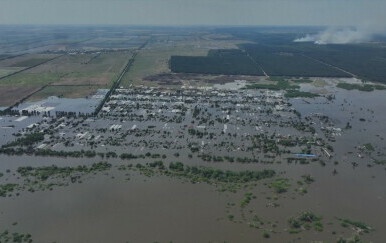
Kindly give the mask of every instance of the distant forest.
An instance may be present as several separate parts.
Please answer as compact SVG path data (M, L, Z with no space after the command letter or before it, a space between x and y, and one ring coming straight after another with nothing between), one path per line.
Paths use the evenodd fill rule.
M240 50L230 50L213 50L209 51L208 56L172 56L170 62L170 67L173 72L190 73L215 74L234 75L253 75L260 76L264 74L259 67L246 54Z
M382 46L378 44L317 45L310 43L295 43L291 41L295 37L294 34L266 34L256 33L248 35L237 36L236 32L236 37L241 37L259 43L245 44L239 45L239 50L235 49L225 50L211 50L207 56L172 56L170 62L170 67L173 72L184 73L221 74L263 75L261 68L270 76L307 77L351 77L351 75L338 69L342 69L355 75L365 80L381 82L386 83L386 49Z

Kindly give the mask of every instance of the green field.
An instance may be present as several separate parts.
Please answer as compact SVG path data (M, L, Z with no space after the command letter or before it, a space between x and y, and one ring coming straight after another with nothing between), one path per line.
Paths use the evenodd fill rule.
M52 58L33 58L25 60L12 64L11 67L29 67L37 65L47 61L51 59Z
M125 52L114 52L112 53L95 54L67 55L63 56L51 61L33 68L2 79L0 81L0 86L22 86L26 85L31 86L40 86L50 84L79 85L100 85L109 86L124 66L131 55L131 53ZM10 68L2 68L1 70L7 70Z
M22 69L24 68L18 67L0 67L0 78L10 74L21 70Z
M12 89L13 95L19 99L29 95L23 87L28 87L31 92L44 86L48 86L33 95L29 100L36 100L43 99L49 96L59 96L73 98L85 97L96 91L99 88L109 88L116 79L131 56L132 52L122 51L115 52L80 54L67 54L32 68L28 69L7 77L4 76L23 69L12 66L25 65L33 65L42 61L44 59L34 58L39 54L16 57L15 60L10 59L4 60L0 63L6 67L0 67L0 73L4 78L0 78L0 86L9 89L13 87L20 87L20 89ZM9 105L11 101L10 97L7 97L2 101L0 96L0 103ZM49 86L51 85L62 85L60 86Z
M337 87L340 88L348 90L357 90L371 92L369 91L380 90L385 90L386 88L385 86L379 84L375 85L367 84L362 85L360 84L340 83L339 84L338 82Z
M22 72L15 75L0 80L0 86L42 86L56 81L60 79L63 74L59 73L28 73Z
M34 66L41 64L58 56L59 55L53 54L23 54L25 55L20 55L1 60L0 61L0 67L4 68L5 67L15 67L26 68Z

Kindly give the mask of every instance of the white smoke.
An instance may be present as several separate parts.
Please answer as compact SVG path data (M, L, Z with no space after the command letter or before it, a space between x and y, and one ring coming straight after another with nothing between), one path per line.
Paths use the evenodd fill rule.
M304 37L300 38L294 40L294 42L312 42L316 44L339 44L358 43L362 43L367 42L373 40L374 37L378 35L385 35L385 28L376 27L371 27L367 26L368 27L357 27L351 28L353 27L339 28L329 28L316 34L309 34Z

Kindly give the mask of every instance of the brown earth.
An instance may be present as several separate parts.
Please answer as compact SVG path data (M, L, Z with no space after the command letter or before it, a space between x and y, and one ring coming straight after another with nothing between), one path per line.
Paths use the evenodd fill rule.
M210 84L222 84L232 82L235 80L239 80L256 81L260 79L260 77L255 76L233 75L211 75L193 74L171 73L163 73L161 74L153 75L145 77L144 80L145 81L155 82L161 85L171 85L182 84L181 80L182 81L191 81L204 82Z
M27 96L40 89L42 87L34 86L1 86L0 89L0 106L4 107L13 105L14 104L18 101Z

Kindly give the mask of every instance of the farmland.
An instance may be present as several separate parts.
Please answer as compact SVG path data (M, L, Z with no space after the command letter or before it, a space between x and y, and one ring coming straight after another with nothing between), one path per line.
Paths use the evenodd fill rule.
M21 55L4 59L0 61L0 67L3 68L9 68L10 70L14 69L15 72L23 69L27 69L44 63L56 57L58 57L58 55L50 54L27 54L25 55Z
M122 52L100 53L100 52L89 54L72 54L57 56L57 58L7 77L0 79L0 86L15 87L12 91L12 97L19 98L25 88L29 86L31 90L42 88L44 89L30 99L32 100L43 99L49 96L58 96L75 98L84 97L93 93L99 88L108 88L117 77L131 56L131 52ZM6 60L8 64L13 66L21 64L36 65L38 58L29 59L23 58L26 60L16 61L10 59ZM9 105L17 99L12 100L3 96L0 100L0 104L5 105ZM63 89L56 87L52 87L55 85L63 85L68 86ZM72 94L68 91L74 91L78 90ZM39 54L31 54L35 56Z
M237 49L237 44L245 42L237 39L223 39L217 40L213 38L219 38L224 36L211 35L199 33L193 35L161 36L153 37L146 47L139 52L133 65L133 67L124 77L121 84L126 87L132 84L144 84L152 86L157 86L157 82L152 81L148 79L159 80L162 82L162 75L172 75L171 65L170 64L172 56L195 56L193 57L205 56L212 49Z
M11 74L15 72L19 71L23 69L22 67L1 67L0 70L0 78Z
M34 27L30 29L19 27L1 26L0 30L3 38L0 42L0 87L4 87L12 93L0 97L0 106L9 106L14 104L18 101L33 95L30 100L44 99L49 96L76 97L85 97L100 88L109 88L118 76L130 58L133 51L149 39L150 34L149 30L136 30L131 29L123 30L118 28L121 34L117 35L117 28L106 29L95 27L89 27L95 30L94 34L85 33L83 28L55 27L55 33L50 29ZM61 90L57 87L48 87L52 85L71 86ZM70 94L69 90L76 90L75 94ZM38 94L33 93L40 89Z
M26 97L32 93L33 93L38 90L39 90L39 87L33 86L22 86L24 87L16 86L1 86L0 91L0 107L2 106L5 108L14 104L18 101L23 97Z
M122 52L124 53L106 53L66 55L62 56L51 61L6 78L0 79L0 85L22 85L36 86L48 84L84 84L109 85L115 74L119 72L130 56L130 53Z

